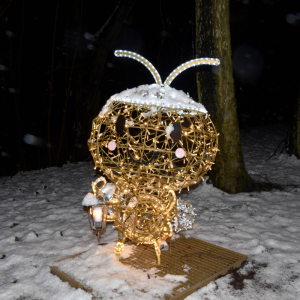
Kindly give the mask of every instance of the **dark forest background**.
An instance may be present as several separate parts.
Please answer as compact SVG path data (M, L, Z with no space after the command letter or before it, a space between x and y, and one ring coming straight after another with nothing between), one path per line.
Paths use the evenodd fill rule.
M71 162L92 160L86 143L90 133L92 120L110 96L127 88L154 83L152 76L144 66L133 60L114 57L114 50L121 49L137 52L149 60L156 68L164 81L170 72L182 63L195 58L195 4L193 0L155 0L149 1L135 0L121 1L117 0L105 1L64 0L58 1L21 1L7 0L0 3L0 145L0 176L12 175L18 172L61 165ZM300 10L297 6L297 1L241 0L230 1L230 18L232 54L239 123L241 127L259 126L276 122L290 122L299 90ZM190 68L173 81L171 86L190 94L197 102L196 68Z

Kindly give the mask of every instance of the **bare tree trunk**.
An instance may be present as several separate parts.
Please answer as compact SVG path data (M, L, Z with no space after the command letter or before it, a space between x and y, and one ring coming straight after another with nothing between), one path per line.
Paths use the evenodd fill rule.
M98 40L95 46L97 48L90 72L89 70L90 81L90 85L87 92L86 101L88 109L85 113L85 118L82 123L81 129L76 139L73 154L71 160L74 161L78 155L76 145L82 143L86 144L89 134L90 134L88 128L90 128L92 120L101 107L99 107L99 102L101 87L101 81L107 57L126 19L130 13L136 1L137 0L128 0L126 1L119 1L117 9L113 12L113 16L111 16L107 22L96 34ZM86 155L89 155L87 150Z
M65 106L64 106L62 123L61 132L58 151L57 156L56 165L58 166L60 162L60 158L62 150L63 144L63 139L67 137L65 129L66 117L67 117L68 105L71 92L72 82L75 63L77 59L77 54L79 46L79 43L82 26L82 22L83 4L83 0L82 0L78 2L79 10L79 27L76 46L72 63L70 73L68 80L68 85L66 97L65 102ZM68 151L65 152L68 153Z
M53 166L52 165L52 161L51 142L51 112L52 106L53 90L54 70L54 61L55 45L56 31L58 14L59 2L58 0L56 7L54 22L53 36L52 40L52 51L51 70L50 89L49 103L48 114L48 122L47 126L48 140L48 159L49 167Z
M247 172L245 168L240 142L239 126L236 111L236 102L234 92L234 85L232 68L231 49L230 41L231 43L229 20L229 0L195 0L196 4L196 53L197 57L208 57L219 58L221 62L220 67L206 68L200 68L197 77L198 95L199 101L203 103L209 112L219 134L219 147L220 151L216 158L216 163L209 175L214 185L218 188L229 193L253 190L256 185Z
M292 133L291 148L291 153L295 155L299 160L300 158L300 89L295 109L295 113L293 119Z

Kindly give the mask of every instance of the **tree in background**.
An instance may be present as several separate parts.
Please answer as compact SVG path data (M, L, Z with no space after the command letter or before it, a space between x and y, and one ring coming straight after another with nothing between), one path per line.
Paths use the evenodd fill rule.
M296 105L294 106L296 107L295 112L293 118L291 142L291 146L290 153L295 155L299 160L300 158L300 90L299 93Z
M71 161L85 160L90 157L86 142L90 133L91 122L106 100L101 94L109 88L105 76L107 57L113 50L113 46L129 16L136 0L121 1L117 0L104 2L100 1L94 2L81 0L53 1L33 3L24 0L20 1L5 1L0 4L0 106L0 175L12 175L18 172L54 166L60 166Z
M72 105L75 109L73 118L75 124L80 124L80 128L76 128L76 135L74 145L69 148L73 149L71 157L71 161L75 161L84 159L90 155L87 147L82 147L78 148L78 145L85 145L89 136L92 120L95 116L95 112L99 111L103 103L99 102L102 87L104 86L103 81L103 76L108 54L109 54L116 39L126 19L132 10L136 0L129 0L127 1L118 1L107 20L95 34L85 37L91 41L90 45L94 52L88 60L81 51L77 44L73 61L71 66L63 119L58 152L56 158L56 164L59 165L60 161L60 155L63 148L64 139L66 139L67 135L64 129L66 120L69 96L72 88L76 91ZM78 36L83 35L82 30L82 2L76 0L72 0L73 7L72 14L73 23L77 25L78 31ZM74 78L73 86L71 85Z
M215 186L220 189L229 193L235 193L254 189L256 185L247 172L245 167L242 150L241 149L239 127L236 110L232 64L231 42L229 20L229 0L195 0L196 6L196 57L208 57L219 58L221 62L220 67L206 68L201 67L197 75L198 95L199 101L203 103L211 115L212 120L219 134L219 147L220 151L216 158L216 164L209 174L210 178Z

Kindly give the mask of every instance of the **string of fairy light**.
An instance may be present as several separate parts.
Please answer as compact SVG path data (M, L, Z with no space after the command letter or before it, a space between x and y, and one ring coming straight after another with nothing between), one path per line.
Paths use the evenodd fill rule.
M112 96L97 117L93 120L91 136L87 142L95 164L95 168L99 168L117 187L109 204L113 214L108 218L123 235L119 240L114 251L118 255L123 251L125 240L129 239L136 244L153 244L160 264L160 243L171 237L173 232L172 223L175 218L181 222L185 228L192 228L193 209L189 203L177 199L175 192L186 188L202 179L206 172L211 169L218 151L218 135L208 114L203 112L201 106L188 98L181 103L168 103L164 101L163 93L146 100L136 92L134 99L129 98L117 99ZM218 65L221 61L211 58L202 58L193 60L181 65L172 72L163 84L160 75L152 64L141 56L133 52L121 50L116 50L115 55L121 57L128 57L138 61L148 68L157 84L167 89L171 82L182 72L191 67L204 64ZM93 183L93 190L95 195L102 197L99 185L100 178ZM178 215L180 208L187 211L183 217ZM143 95L147 95L147 91L142 91ZM189 213L192 218L188 218Z
M182 72L192 67L200 65L212 65L217 66L220 64L220 60L216 58L199 58L191 60L183 64L182 64L174 70L172 71L163 84L162 83L161 78L159 74L153 65L146 59L137 53L125 50L117 50L113 53L118 57L127 57L136 60L144 65L151 73L156 83L160 85L165 87L170 85L173 80Z

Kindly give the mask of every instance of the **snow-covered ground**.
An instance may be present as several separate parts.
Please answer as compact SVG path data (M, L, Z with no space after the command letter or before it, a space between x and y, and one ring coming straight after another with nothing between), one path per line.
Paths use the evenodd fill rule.
M93 289L94 295L107 299L152 299L170 292L177 282L186 279L181 276L155 277L156 268L151 269L149 280L147 273L121 264L112 252L118 233L110 226L100 241L108 245L98 246L96 238L90 231L87 213L83 211L81 204L83 198L91 189L91 182L97 178L92 163L67 164L62 168L50 168L43 170L20 173L12 178L0 178L0 220L1 224L0 241L0 299L36 300L41 299L92 299L91 294L71 287L50 273L50 266L54 265L56 260L85 251L81 256L71 260L65 260L60 263L60 268L72 275L80 274L82 282ZM231 283L234 276L230 274L211 283L191 295L187 299L203 299L207 300L220 299L258 299L263 300L278 299L283 300L300 299L300 160L286 155L279 155L268 160L286 133L286 128L283 124L253 128L242 132L242 144L247 170L254 178L281 184L285 190L274 190L266 192L243 193L234 195L226 194L205 182L181 197L193 204L198 215L193 230L185 232L186 236L192 236L247 255L249 260L240 271L240 278L245 277L243 290L235 289ZM132 247L125 246L125 256L132 252Z

